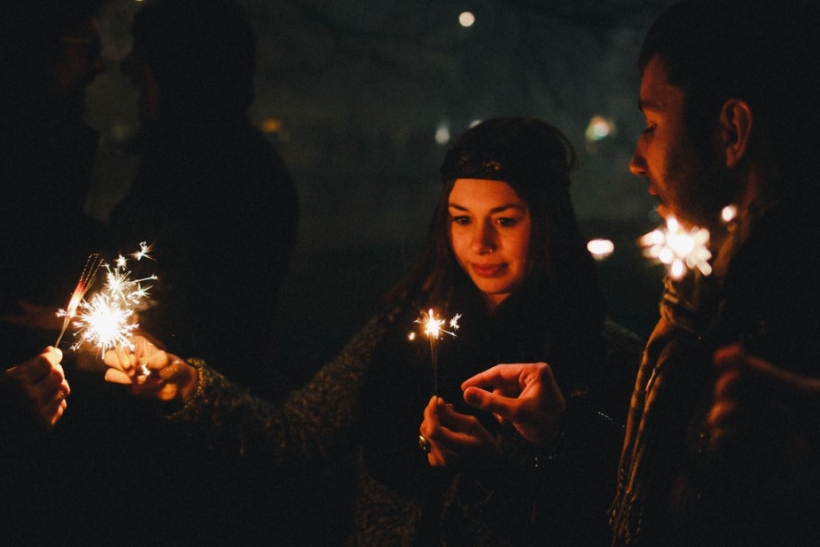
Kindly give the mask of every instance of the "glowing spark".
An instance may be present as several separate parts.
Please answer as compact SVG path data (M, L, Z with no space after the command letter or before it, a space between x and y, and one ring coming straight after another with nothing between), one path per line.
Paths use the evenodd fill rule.
M456 314L451 320L449 324L451 329L453 329L453 331L457 331L459 327L458 320L462 317L461 314ZM453 336L455 336L454 333Z
M457 313L449 322L449 331L442 328L448 322L436 316L432 308L425 314L414 322L422 325L424 334L428 337L430 343L431 357L434 375L434 387L435 393L438 393L437 368L437 342L442 333L455 337L459 326L458 322L462 315ZM411 333L408 337L411 341L415 339L415 333Z
M721 219L726 223L728 223L735 219L738 213L736 205L728 205L722 209L721 214Z
M84 296L92 284L102 261L98 254L94 253L88 257L82 273L65 310L59 310L57 314L60 317L65 317L61 331L54 346L58 348L61 341L71 320L74 316Z
M119 346L125 346L134 349L129 337L138 324L131 321L132 310L126 307L114 296L105 292L97 293L88 303L83 302L83 308L75 323L79 330L80 338L75 344L75 348L84 343L88 343L97 347L104 357L106 351Z
M134 259L138 261L144 258L151 260L154 259L148 253L152 251L151 245L149 245L145 242L141 242L139 251L135 252L131 255Z
M687 270L697 268L705 276L711 275L712 269L708 261L712 256L708 249L709 239L709 231L703 228L694 227L687 232L674 217L669 217L666 222L666 229L657 229L643 236L639 240L640 245L644 247L644 255L656 259L667 266L670 276L675 279L682 277Z

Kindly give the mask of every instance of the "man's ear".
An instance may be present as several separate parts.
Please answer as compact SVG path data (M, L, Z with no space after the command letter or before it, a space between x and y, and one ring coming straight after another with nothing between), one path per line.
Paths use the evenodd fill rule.
M726 166L730 168L735 168L749 152L751 134L754 120L752 111L748 103L741 99L729 99L723 105L720 116L720 122L722 145L724 149Z

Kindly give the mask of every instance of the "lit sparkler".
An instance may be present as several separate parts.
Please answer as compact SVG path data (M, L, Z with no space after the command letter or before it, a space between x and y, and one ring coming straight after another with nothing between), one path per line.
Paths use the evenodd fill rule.
M102 263L102 260L97 253L93 253L88 257L82 273L65 310L59 310L57 314L60 317L64 317L62 328L55 344L55 347L59 347L60 342L85 295L92 284L98 270Z
M157 279L155 275L140 279L131 279L131 273L127 268L127 261L121 254L117 259L113 268L107 263L101 264L106 270L106 280L103 288L87 301L83 299L79 302L75 320L77 340L72 347L76 350L83 344L90 344L96 347L104 357L106 351L123 345L132 349L131 335L138 326L135 315L137 311L146 307L150 287L143 286L144 282ZM146 254L151 249L142 242L140 251L131 255L137 260L144 258L152 258ZM143 376L148 374L143 366Z
M455 338L459 326L458 322L461 318L461 314L456 314L449 322L436 316L432 308L425 314L414 322L423 325L423 332L428 338L430 345L431 355L431 359L434 375L434 392L438 394L437 353L437 343L442 334L447 334ZM410 340L414 339L414 334L410 334ZM450 330L444 329L446 324Z
M702 274L707 276L711 274L712 268L708 261L712 257L708 247L710 235L708 230L704 228L694 227L688 231L682 227L675 217L669 216L666 221L666 229L659 228L639 238L640 245L644 247L644 255L656 259L667 266L670 276L675 279L681 278L687 270L697 268Z

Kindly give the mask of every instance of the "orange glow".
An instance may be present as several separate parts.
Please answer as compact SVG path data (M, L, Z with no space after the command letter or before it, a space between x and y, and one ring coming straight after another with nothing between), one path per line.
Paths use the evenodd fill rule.
M261 121L260 128L262 132L267 133L279 133L282 129L282 121L278 119L270 118L266 118Z

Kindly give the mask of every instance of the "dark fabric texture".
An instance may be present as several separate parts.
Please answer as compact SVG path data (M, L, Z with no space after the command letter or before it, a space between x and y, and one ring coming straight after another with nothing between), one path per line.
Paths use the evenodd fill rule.
M816 521L819 505L816 433L811 415L801 416L799 406L785 411L764 385L748 395L758 401L747 436L721 450L712 450L706 421L716 377L711 360L715 348L738 341L751 353L790 369L816 376L820 373L817 363L820 293L813 273L820 263L817 246L805 243L817 234L816 222L806 212L780 204L774 207L754 224L751 234L732 259L723 287L705 280L684 279L681 283L668 282L661 305L661 319L649 341L633 395L613 517L616 545L747 545L818 545L820 529Z

